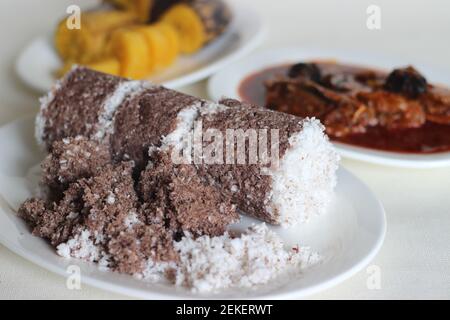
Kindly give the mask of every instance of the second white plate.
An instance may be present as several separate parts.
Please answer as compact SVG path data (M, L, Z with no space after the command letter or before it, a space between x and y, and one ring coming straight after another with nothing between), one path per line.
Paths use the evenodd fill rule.
M227 0L233 12L233 19L227 31L217 40L204 48L196 54L187 56L181 56L174 64L148 79L150 82L161 84L169 88L176 88L196 82L205 78L232 62L248 54L261 43L264 33L264 27L257 13L251 8L246 7L241 1L233 0ZM50 36L41 36L33 40L20 54L16 64L16 71L20 79L30 87L42 93L49 91L55 80L54 71L61 67L62 63L54 49Z
M388 58L367 53L342 51L299 48L284 48L271 50L253 54L229 66L213 76L208 82L208 94L214 101L226 97L241 99L238 91L241 81L250 75L269 67L279 65L315 59L335 59L339 62L373 67L387 70L413 63L400 59ZM343 157L377 164L410 168L429 168L450 166L450 152L423 155L380 151L367 148L353 146L341 143L334 143ZM450 75L446 74L428 66L415 63L413 64L432 82L450 86Z

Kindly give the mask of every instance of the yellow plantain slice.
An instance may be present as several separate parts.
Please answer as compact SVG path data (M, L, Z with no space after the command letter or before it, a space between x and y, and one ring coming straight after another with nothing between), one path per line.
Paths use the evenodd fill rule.
M192 7L185 4L177 4L172 7L162 16L161 21L171 25L178 31L180 42L180 49L182 53L193 53L201 49L207 40L204 26L201 18Z
M137 21L136 14L123 11L114 10L112 11L93 11L82 13L80 29L69 29L66 24L66 18L59 23L55 33L55 47L61 58L65 61L72 61L78 63L87 63L101 59L108 55L106 44L109 40L110 35L112 31L118 28L129 25Z
M154 66L153 61L154 61L149 48L147 40L144 35L131 29L123 29L115 32L111 40L111 49L113 54L118 60L120 64L120 76L136 79L140 79L144 78L150 74Z
M91 69L101 72L118 76L120 75L120 64L118 60L114 58L106 58L96 62L87 64L85 66ZM55 71L55 76L58 78L63 77L66 73L70 71L75 64L71 62L66 62L62 67Z
M164 56L164 60L163 64L167 66L173 64L180 52L180 42L178 33L172 25L165 23L157 23L157 27L160 31L160 32L164 34L167 40L168 44L168 49Z
M136 28L137 32L139 32L146 38L153 61L156 67L165 67L171 64L175 59L178 53L176 52L177 48L177 35L174 29L171 27L162 26L158 24L159 25L149 25L145 27Z
M168 49L168 42L164 35L158 29L158 28L153 25L148 25L150 26L140 27L135 29L135 31L144 37L146 41L151 56L153 60L153 66L156 67L163 66L164 60L164 56Z
M120 64L117 58L107 58L98 61L94 63L91 63L86 65L87 67L97 71L117 76L121 75L120 74Z

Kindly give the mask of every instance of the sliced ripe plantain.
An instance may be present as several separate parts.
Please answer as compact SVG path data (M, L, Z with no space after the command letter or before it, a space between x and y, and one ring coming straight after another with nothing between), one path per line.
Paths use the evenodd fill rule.
M155 67L164 67L169 65L173 62L177 55L177 35L173 27L169 27L158 25L150 25L143 27L135 29L142 34L146 38L149 49L151 53Z
M206 41L206 33L201 19L194 9L186 4L177 4L172 7L162 16L161 21L171 25L178 31L180 42L180 49L182 53L193 53L202 48Z
M164 56L168 49L169 45L167 40L163 33L154 25L148 25L148 26L136 28L135 31L142 35L145 39L152 58L153 66L155 67L164 66Z
M149 75L153 69L153 59L145 36L133 29L123 29L115 32L111 40L111 51L118 60L120 64L120 76L136 79L142 79Z
M152 23L164 20L166 15L180 5L188 7L194 12L204 29L205 38L204 45L215 39L225 31L231 20L231 13L228 6L224 0L103 0L114 5L119 8L136 13L142 22ZM181 26L185 25L188 29L193 18L187 18L188 21L183 21L183 13L181 13L182 17L176 14L172 18L176 25ZM197 30L193 29L192 33L196 34ZM190 34L185 31L185 36ZM193 49L187 49L193 52Z
M106 58L93 63L88 64L86 65L87 67L97 71L113 75L119 76L120 74L120 64L117 58Z
M120 64L118 60L114 58L106 58L96 62L87 64L85 66L91 69L101 72L118 76L120 75ZM62 67L55 71L55 75L58 79L62 77L74 67L75 63L70 62L66 62Z
M66 19L64 19L58 24L54 38L56 50L64 61L72 61L78 63L88 63L103 58L107 55L106 48L106 43L108 42L111 32L117 28L136 23L137 19L136 14L123 11L113 10L111 11L92 11L86 12L81 15L81 21L80 29L69 29L66 23Z
M82 63L92 59L93 56L98 56L101 50L98 44L102 44L102 40L95 42L95 36L86 28L72 30L67 28L65 20L62 20L58 26L55 35L55 47L58 53L63 60L64 61L74 61Z
M158 22L157 27L160 31L160 32L164 34L167 40L168 44L168 49L164 56L165 61L164 63L165 65L169 65L173 63L176 59L178 56L180 52L180 42L178 33L172 25L165 23L159 23Z
M161 21L171 24L176 28L180 36L181 50L184 53L192 53L198 50L203 46L217 38L225 31L231 20L231 14L229 9L225 2L221 0L188 0L173 6L162 15Z

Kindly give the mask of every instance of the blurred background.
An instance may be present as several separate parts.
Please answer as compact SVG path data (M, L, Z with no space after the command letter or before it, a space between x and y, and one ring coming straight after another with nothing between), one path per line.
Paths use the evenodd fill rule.
M267 32L265 40L258 50L283 46L303 46L307 47L341 49L352 51L358 50L404 58L405 63L427 63L450 71L448 35L450 31L450 6L447 0L424 1L420 0L388 0L380 1L352 0L318 0L314 1L292 0L245 0L246 4L259 12L266 26ZM7 122L21 114L35 111L37 107L36 95L20 83L14 73L14 64L19 52L36 36L51 33L60 19L66 15L66 8L74 3L83 9L93 7L99 3L95 0L1 0L0 5L0 19L2 26L0 33L3 43L0 47L0 98L0 124ZM366 10L371 3L381 7L381 30L369 30L366 26L367 15ZM199 95L206 95L203 84L199 84L182 90L192 90Z

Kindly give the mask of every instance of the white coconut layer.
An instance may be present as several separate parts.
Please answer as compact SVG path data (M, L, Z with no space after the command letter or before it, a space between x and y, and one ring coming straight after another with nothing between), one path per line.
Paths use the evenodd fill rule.
M209 115L213 115L217 113L226 111L226 110L230 108L226 106L225 105L212 102L205 102L203 106L200 110L200 115L205 116Z
M177 164L186 163L190 163L191 157L190 152L184 152L184 150L189 151L191 141L190 137L194 127L195 122L198 117L201 106L201 102L197 102L190 106L184 108L177 114L176 121L176 125L173 131L161 138L161 145L158 147L153 145L149 147L148 152L151 158L153 153L158 151L167 152L171 152L172 161ZM146 168L150 168L153 164L150 159ZM183 155L179 154L183 153Z
M103 105L103 112L99 115L97 126L97 130L94 134L94 138L98 140L102 140L107 134L111 134L113 130L114 115L119 106L124 102L126 98L136 95L153 86L150 83L141 81L126 81L119 84L115 91L106 99Z
M174 130L166 136L162 138L161 145L161 150L166 151L173 147L180 150L185 147L186 137L193 132L195 123L202 115L208 115L216 113L223 110L227 108L226 106L214 103L207 102L203 101L204 102L198 102L181 110L177 115L176 120L177 124ZM154 150L154 147L149 150Z
M280 161L278 168L268 171L272 178L272 189L267 206L267 210L277 216L279 224L286 227L305 222L312 216L316 214L322 214L331 200L337 180L336 172L340 158L324 132L324 128L319 120L306 118L303 122L303 129L289 139L290 147Z
M70 239L66 243L62 243L57 246L57 253L61 256L67 258L71 257L88 261L92 262L99 261L101 256L99 248L92 240L90 231L86 230L82 230L81 232Z
M183 146L183 142L188 134L193 130L194 124L199 114L199 109L201 108L201 104L202 103L198 102L181 110L177 115L176 122L177 124L174 130L166 136L162 138L161 146L161 150L165 151L169 149L170 147L174 147L180 150Z

